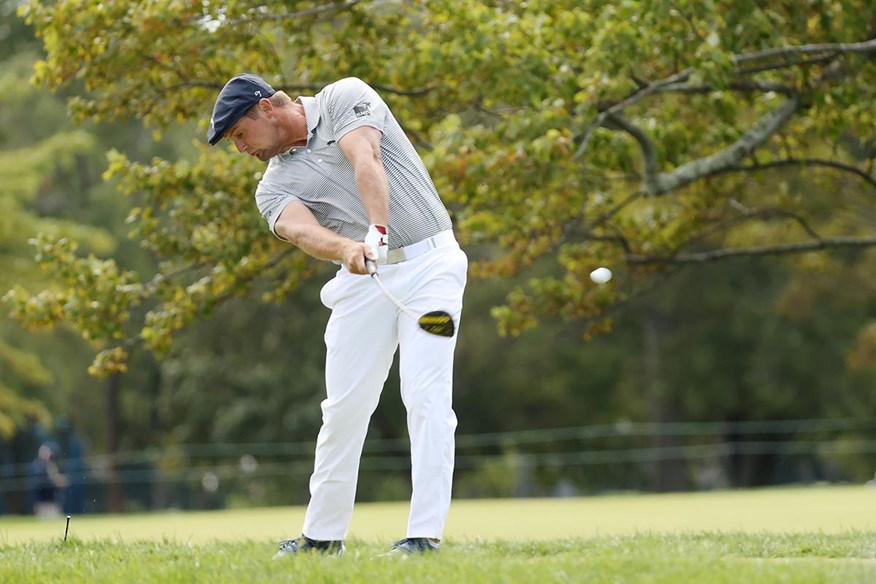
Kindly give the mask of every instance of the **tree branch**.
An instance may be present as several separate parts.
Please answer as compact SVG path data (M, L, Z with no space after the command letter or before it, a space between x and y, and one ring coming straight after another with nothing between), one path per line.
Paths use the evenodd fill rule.
M162 95L181 89L192 88L201 88L212 89L218 91L223 87L225 82L218 82L191 80L184 80L156 91L157 94ZM373 89L386 93L390 93L395 95L415 97L425 94L435 89L430 86L406 90L383 85L372 84ZM286 92L311 91L321 91L329 82L286 84L285 82L274 86Z
M763 170L774 168L791 166L818 167L818 166L830 168L853 174L862 179L876 190L876 177L861 169L854 166L832 160L812 158L799 159L793 158L778 160L762 163L757 163L741 166L733 166L726 168L723 172L747 172Z
M567 243L573 239L592 238L591 229L596 226L604 224L615 215L632 202L642 197L645 194L640 190L631 194L593 219L579 226L576 221L567 221L563 227L562 234L557 243L562 244Z
M796 66L798 67L818 64L829 63L837 57L834 53L829 55L798 60L798 61L782 63L772 63L747 67L738 67L732 72L737 75L749 75L767 71L774 71Z
M732 91L745 92L773 92L789 96L794 94L796 90L791 86L773 83L753 81L729 82L726 87L719 88L722 90L727 89ZM678 83L663 87L657 92L664 93L705 94L720 90L713 86L707 85L692 86L685 83Z
M376 84L371 84L371 87L376 90L402 96L412 96L414 97L426 94L434 90L433 86L422 87L408 90L404 90L388 86Z
M789 219L795 222L814 240L821 240L822 238L808 222L803 217L790 211L776 208L754 209L745 206L733 199L728 200L729 206L738 211L740 214L729 218L714 222L685 242L684 246L690 246L706 240L716 234L726 232L730 227L752 219L759 219L765 221L769 221L777 219Z
M271 269L271 268L275 267L283 260L288 256L299 251L298 247L290 246L282 249L279 253L275 255L267 261L265 263L262 267L263 270Z
M143 284L141 297L151 296L158 288L162 284L167 281L172 280L184 274L202 269L207 266L206 262L195 262L179 266L175 269L167 272L159 272L151 279Z
M835 43L802 45L794 47L775 48L769 49L746 55L735 56L736 63L744 63L758 60L775 58L778 57L783 58L793 56L818 54L827 52L834 54L863 53L876 52L876 39L869 40L855 43Z
M652 195L660 195L677 190L696 180L720 173L734 166L741 160L749 155L783 125L799 107L799 102L796 96L786 100L777 108L764 116L735 142L722 150L712 155L697 159L678 167L672 172L660 174L653 185L645 185L646 193Z
M699 253L683 254L672 256L654 256L628 255L625 259L627 263L635 265L669 265L703 263L735 257L752 257L774 255L785 255L839 248L860 248L876 246L876 237L836 237L834 238L824 238L816 241L748 248L722 249Z
M643 176L644 192L649 193L657 188L658 168L656 151L648 135L640 128L617 114L612 114L607 117L607 121L631 135L639 144L641 150L644 162Z
M249 18L244 18L226 22L225 25L230 26L237 26L251 22L276 21L302 18L336 10L340 11L348 9L362 1L363 0L346 0L346 1L323 5L296 12L288 12L280 14L272 14L260 15Z
M640 190L631 194L611 208L601 214L590 223L591 226L600 224L611 218L628 205L646 194Z
M581 143L572 160L577 161L585 155L589 145L590 140L595 130L602 126L608 117L614 114L618 114L626 108L659 91L662 87L676 83L686 81L690 75L695 70L692 68L687 68L669 77L652 83L634 92L622 101L612 106L605 110L594 120L589 124L581 137Z
M752 209L745 206L730 198L729 204L741 212L739 219L762 219L768 221L774 219L790 219L797 223L813 240L819 241L823 240L822 236L816 232L806 219L799 215L790 211L778 208Z
M609 117L621 113L625 108L638 102L650 95L664 91L696 91L691 88L686 88L682 85L696 68L690 67L664 79L647 84L636 78L639 88L625 99L604 110L589 124L580 137L580 145L573 157L573 161L580 160L586 153L594 131L603 126ZM801 61L796 64L811 64L827 60L839 54L857 53L864 54L876 51L876 38L856 43L839 43L815 44L769 49L746 55L737 55L733 57L737 64L775 58L784 58L792 56L830 53L830 56L822 56ZM756 83L748 84L737 82L730 87L748 91L758 90L773 91L789 95L791 89L781 85ZM737 68L735 72L739 74L747 74L765 70L784 68L786 64L754 66L750 68ZM738 142L725 151L729 155L733 148L742 145Z

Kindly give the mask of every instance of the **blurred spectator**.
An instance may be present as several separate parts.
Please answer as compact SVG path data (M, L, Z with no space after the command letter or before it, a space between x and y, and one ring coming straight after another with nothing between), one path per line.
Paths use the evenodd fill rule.
M67 479L60 473L55 458L55 451L50 443L44 443L39 448L37 457L30 465L31 488L33 492L34 508L34 514L39 517L55 517L61 515L61 502L63 490L67 485Z

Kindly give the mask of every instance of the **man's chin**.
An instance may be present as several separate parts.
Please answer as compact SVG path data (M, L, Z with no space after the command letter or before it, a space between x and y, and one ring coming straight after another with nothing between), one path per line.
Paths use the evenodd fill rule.
M253 153L253 156L264 162L265 162L278 155L282 152L284 152L289 149L281 146L274 146L263 149L257 151Z

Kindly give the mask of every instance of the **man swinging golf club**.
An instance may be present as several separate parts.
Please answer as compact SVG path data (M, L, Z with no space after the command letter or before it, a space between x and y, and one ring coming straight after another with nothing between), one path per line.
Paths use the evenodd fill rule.
M314 96L292 98L253 74L241 74L228 81L216 100L207 137L211 146L226 136L239 151L269 162L255 193L256 203L273 234L317 258L340 264L338 272L321 290L321 302L332 311L326 330L326 398L322 403L323 422L318 436L310 488L311 495L301 536L281 542L276 558L304 553L342 553L354 505L360 458L370 418L375 409L396 350L400 347L401 394L406 409L412 461L412 496L406 537L394 544L389 553L402 555L437 551L451 500L456 417L452 409L452 366L456 339L452 323L459 323L468 261L455 239L448 214L420 157L378 93L360 79L347 78L328 85Z

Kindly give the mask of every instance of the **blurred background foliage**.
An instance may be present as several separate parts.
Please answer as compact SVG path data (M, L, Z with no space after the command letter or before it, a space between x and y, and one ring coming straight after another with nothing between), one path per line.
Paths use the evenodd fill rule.
M553 2L249 2L61 0L53 3L0 1L0 290L12 315L0 320L0 488L9 511L24 510L23 467L44 440L85 444L89 510L304 502L322 391L323 327L328 315L317 294L333 267L311 261L267 234L251 200L261 163L203 143L213 96L231 74L251 69L291 94L311 94L333 79L356 74L379 89L422 152L473 262L458 348L455 401L460 435L457 493L461 496L570 494L623 489L666 491L816 480L864 480L873 475L876 447L874 223L874 8L865 2L820 0L763 7L754 2L697 1ZM360 492L362 499L404 498L407 494L404 415L393 373L372 424ZM597 288L586 275L601 264L616 271L612 283Z

